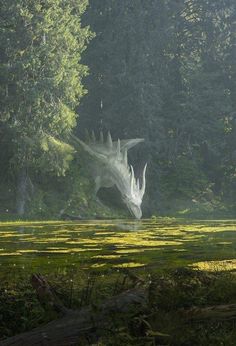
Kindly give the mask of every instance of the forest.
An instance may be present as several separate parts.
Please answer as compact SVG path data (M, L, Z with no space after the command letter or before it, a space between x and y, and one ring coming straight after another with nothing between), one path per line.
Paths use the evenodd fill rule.
M236 333L236 194L236 0L0 0L0 346L7 346L96 346L236 346Z
M108 197L108 208L97 205L92 196L93 182L88 174L88 158L79 148L75 148L69 137L72 133L83 139L86 130L106 133L110 131L113 139L144 138L144 142L137 149L133 149L130 159L135 168L135 174L141 175L144 164L148 162L146 191L143 203L144 215L182 215L186 216L235 215L235 159L235 92L236 88L235 61L235 0L202 1L188 0L184 1L164 0L130 1L93 0L67 1L2 1L0 33L1 50L0 89L1 96L0 135L1 178L0 183L0 209L2 220L14 217L41 218L59 218L62 209L65 213L92 217L96 215L115 215L126 212L124 208L119 209L112 201L118 199L115 192L102 193Z

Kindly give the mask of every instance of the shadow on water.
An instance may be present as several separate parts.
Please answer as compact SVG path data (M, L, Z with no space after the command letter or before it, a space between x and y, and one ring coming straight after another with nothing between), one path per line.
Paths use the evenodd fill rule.
M186 265L209 269L211 264L214 270L218 264L221 270L236 268L236 221L193 221L153 220L127 220L68 222L44 224L13 224L0 226L0 271L5 277L8 273L24 271L30 272L37 271L43 272L54 271L62 271L69 268L78 267L85 270L89 269L98 270L111 268L134 267L141 267L148 266L160 269Z

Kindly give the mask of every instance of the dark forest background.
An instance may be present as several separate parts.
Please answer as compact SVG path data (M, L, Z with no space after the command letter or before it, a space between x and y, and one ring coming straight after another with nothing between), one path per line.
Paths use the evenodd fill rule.
M143 203L144 215L217 216L236 216L236 2L232 0L123 0L78 0L18 0L0 1L0 199L0 212L3 217L12 217L16 214L39 218L59 217L64 213L93 217L97 215L107 216L126 215L116 202L117 194L105 191L103 208L93 196L93 183L88 173L87 165L90 158L71 144L70 137L71 132L84 139L85 129L106 132L110 129L113 139L143 137L146 141L130 151L130 162L134 163L136 175L141 174L144 164L148 162L146 194Z

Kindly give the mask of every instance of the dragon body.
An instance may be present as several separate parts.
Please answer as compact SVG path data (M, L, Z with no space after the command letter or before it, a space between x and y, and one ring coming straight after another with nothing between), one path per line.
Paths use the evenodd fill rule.
M101 187L109 187L116 186L121 194L122 199L131 213L138 219L140 219L142 215L141 207L142 201L145 191L146 181L145 176L147 164L145 165L143 171L141 188L139 179L136 179L132 165L128 165L128 158L127 154L128 150L144 140L142 139L130 139L113 141L109 131L108 133L106 141L102 132L100 133L100 137L98 140L93 131L92 134L87 136L87 141L84 142L76 137L76 140L92 158L92 172L95 182L95 192L97 193Z

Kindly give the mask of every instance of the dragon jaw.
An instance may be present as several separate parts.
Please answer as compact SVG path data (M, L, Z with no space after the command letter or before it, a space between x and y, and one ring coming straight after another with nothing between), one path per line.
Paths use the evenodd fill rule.
M133 200L129 198L131 197L125 196L122 197L122 198L127 207L131 214L135 216L136 219L141 219L142 215L141 205L142 201L138 201L137 199Z

